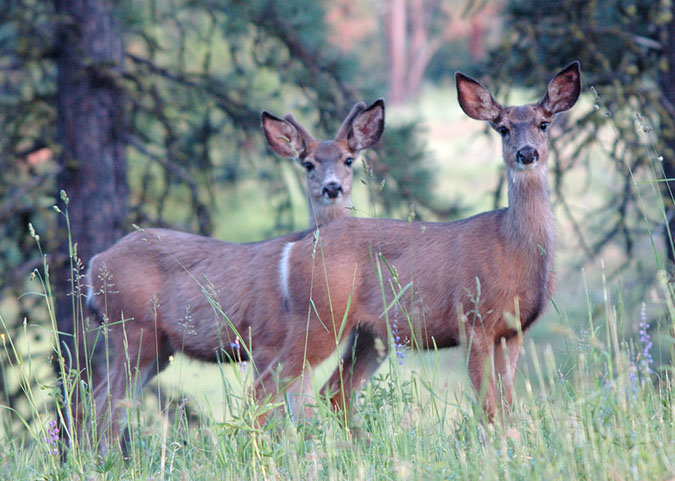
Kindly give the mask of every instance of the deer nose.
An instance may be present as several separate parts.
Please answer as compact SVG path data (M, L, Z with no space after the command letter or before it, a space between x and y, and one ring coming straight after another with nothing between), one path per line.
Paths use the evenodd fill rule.
M339 183L335 182L330 182L325 185L322 192L330 198L337 198L338 196L342 191L342 187Z
M536 149L530 146L526 146L518 151L516 155L516 160L522 164L527 165L532 163L538 160L538 153Z

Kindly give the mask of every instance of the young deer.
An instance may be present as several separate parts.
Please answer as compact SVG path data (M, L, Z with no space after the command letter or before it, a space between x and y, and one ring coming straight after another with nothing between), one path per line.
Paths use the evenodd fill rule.
M94 395L101 432L106 437L117 438L124 410L118 408L119 400L137 395L144 385L166 366L170 355L177 351L208 361L242 361L251 358L263 369L276 359L281 343L286 336L286 326L278 320L285 310L286 295L282 280L288 272L276 270L288 253L286 245L302 238L308 231L252 244L234 244L165 229L150 229L127 235L110 248L91 259L86 282L91 287L87 302L107 324L109 335L110 367L95 388ZM352 180L352 162L360 150L370 147L378 142L384 130L384 102L380 99L367 108L363 102L357 103L346 118L333 141L318 142L290 115L283 120L262 112L262 124L268 143L281 155L298 158L308 172L311 229L347 214ZM105 371L105 359L99 359L95 372Z
M381 98L368 107L362 102L356 103L339 129L333 141L317 142L309 132L289 114L282 120L265 111L262 112L262 126L268 143L275 152L282 156L295 159L305 168L308 191L309 219L310 229L348 215L348 210L351 206L350 199L353 175L352 164L359 151L374 146L379 140L384 128L384 103Z
M519 333L526 330L541 314L555 285L553 277L555 232L547 185L548 129L557 113L571 109L581 93L579 63L574 62L553 77L541 102L512 108L499 105L485 87L459 72L456 76L459 103L467 116L488 122L502 137L502 150L507 172L509 207L450 223L407 222L394 220L343 218L320 228L320 254L313 255L316 240L312 236L284 241L280 269L286 275L281 279L287 315L277 321L289 329L279 356L281 370L271 368L261 376L256 387L261 397L280 379L289 386L303 376L304 367L319 364L335 350L337 332L352 333L341 362L323 389L337 408L349 409L353 394L379 366L383 357L376 347L376 339L386 340L390 330L383 312L395 302L392 278L401 286L412 285L397 301L401 311L410 312L410 323L390 308L387 316L397 323L398 336L421 348L450 347L466 342L470 377L483 402L485 412L492 421L498 405L511 403L515 371L520 353Z

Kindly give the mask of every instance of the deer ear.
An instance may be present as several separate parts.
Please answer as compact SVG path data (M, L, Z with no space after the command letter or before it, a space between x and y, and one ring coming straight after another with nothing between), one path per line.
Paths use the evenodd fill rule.
M494 100L488 89L475 80L459 72L455 73L459 104L463 111L470 117L477 120L494 121L501 115L502 108L500 104Z
M385 108L383 99L379 99L370 106L357 115L352 122L351 127L347 138L350 149L355 152L374 146L380 139L384 131L385 117Z
M288 122L278 118L264 110L261 115L262 127L267 141L270 147L278 154L289 158L295 158L300 156L305 150L305 144L295 127Z
M550 81L544 98L540 101L540 105L546 110L552 114L568 110L575 104L581 92L580 71L580 64L576 60L561 71Z

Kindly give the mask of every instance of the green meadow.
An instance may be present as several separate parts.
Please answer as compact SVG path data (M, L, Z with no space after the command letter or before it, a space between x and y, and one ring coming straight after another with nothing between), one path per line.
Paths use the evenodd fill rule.
M128 402L129 449L126 460L117 448L101 457L85 443L77 443L64 460L54 450L63 447L51 422L65 412L54 407L59 391L49 372L53 351L53 329L26 321L23 335L16 339L2 335L2 343L15 369L2 380L25 386L28 406L22 413L0 409L0 479L99 480L319 480L675 480L675 387L672 368L675 328L675 292L665 265L662 235L648 230L652 220L666 218L659 187L662 174L648 138L644 136L645 156L653 166L632 180L646 230L629 261L621 249L610 246L592 260L584 256L573 219L588 219L579 229L590 239L594 236L593 226L608 220L590 217L618 186L601 145L618 140L609 117L592 148L578 161L589 169L587 174L570 172L561 188L565 203L554 193L552 199L559 238L556 265L558 286L545 313L525 335L513 407L489 425L467 375L465 349L418 352L408 346L392 349L385 363L361 393L353 420L346 421L317 393L338 360L334 357L314 370L314 417L301 423L293 420L277 405L265 426L255 422L261 408L250 401L253 369L251 365L207 365L177 355L163 373L144 390L138 402ZM466 216L491 209L502 169L500 137L460 112L453 88L427 87L418 102L387 111L387 122L393 125L411 120L421 121L437 174L435 193L440 202L460 200ZM215 238L241 242L261 239L273 226L273 206L252 179L216 193ZM307 216L301 169L289 161L281 169L292 186L293 215L301 221ZM356 216L373 216L370 197L376 191L361 168L356 174L353 198ZM36 296L48 317L53 316L47 272L43 266L32 277L25 296ZM19 315L15 302L7 301L0 306L2 324ZM515 95L532 101L529 90ZM497 203L506 206L505 191ZM593 102L585 92L580 102Z

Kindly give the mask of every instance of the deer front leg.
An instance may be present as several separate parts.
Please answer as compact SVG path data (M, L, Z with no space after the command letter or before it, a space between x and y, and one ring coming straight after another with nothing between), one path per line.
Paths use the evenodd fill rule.
M498 339L495 344L495 367L496 379L498 387L497 393L498 397L498 407L510 408L513 397L513 390L517 366L521 352L522 343L518 335L515 335L503 341L502 343L502 339Z
M386 356L387 352L386 342L382 343L383 349L378 351L375 344L377 337L368 330L356 328L352 333L344 349L344 353L338 366L322 390L322 394L329 394L332 406L337 410L344 410L347 416L351 417L351 403L355 394L375 372Z
M468 363L469 375L477 393L479 401L481 401L489 422L493 422L496 409L496 394L494 372L494 342L482 333L479 328L473 331L468 340Z

